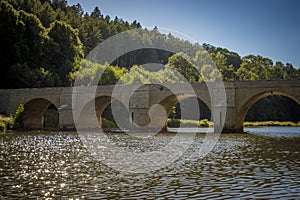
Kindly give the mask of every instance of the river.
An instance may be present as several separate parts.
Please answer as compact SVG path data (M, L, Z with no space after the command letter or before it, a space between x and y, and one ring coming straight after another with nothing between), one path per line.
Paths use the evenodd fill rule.
M201 147L205 134L198 134L194 139L186 154L166 167L157 171L141 174L123 174L107 166L94 158L87 150L76 133L50 132L33 132L0 134L0 199L64 199L68 198L79 199L116 199L120 198L129 199L185 199L189 198L196 199L254 198L267 199L300 199L300 128L289 128L268 127L264 128L246 128L247 134L225 134L221 136L212 151L203 158L189 152L194 152ZM111 134L109 139L124 143L133 142L132 146L143 149L148 148L148 143L142 142L143 138L131 141L126 134ZM163 145L172 139L175 134L162 134L151 138L151 147Z

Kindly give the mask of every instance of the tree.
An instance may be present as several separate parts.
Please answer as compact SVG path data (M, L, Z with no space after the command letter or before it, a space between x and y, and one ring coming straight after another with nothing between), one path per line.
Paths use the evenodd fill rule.
M243 57L241 67L237 70L236 74L239 78L239 80L266 80L268 75L267 73L266 75L266 71L268 68L273 66L273 62L271 59L263 57L259 55L255 56L253 55L250 55Z
M18 66L27 65L34 70L35 69L39 69L44 61L43 56L44 44L48 39L46 30L43 26L39 20L35 15L27 13L23 11L16 11L9 3L5 2L0 2L0 31L1 51L1 55L0 62L2 63L1 72L3 76L1 79L1 87L8 88L12 87L11 83L15 82L14 78L12 77L9 78L8 73L11 67L18 65ZM17 86L15 87L20 87L21 85ZM27 85L22 86L26 87Z
M55 10L60 9L63 11L66 11L67 5L67 1L65 0L52 0L52 5Z
M7 72L10 66L16 63L19 59L16 55L16 52L18 52L18 43L21 39L21 35L19 34L22 28L23 24L19 21L18 17L18 13L9 3L5 1L1 1L0 4L0 44L1 42L0 49L0 61L1 65L0 72L2 76L0 80L0 87L5 88L9 88L9 84L7 82Z
M57 17L57 13L55 12L53 8L49 2L45 1L41 6L38 13L36 13L37 16L40 20L44 26L48 28L53 21L55 21L56 17Z
M78 36L78 31L74 29L69 25L64 22L56 21L50 25L48 34L50 38L49 47L47 54L48 56L48 69L55 71L60 77L62 86L66 86L70 85L71 81L70 77L72 72L77 71L80 67L80 63L84 55L82 48L82 44Z
M127 73L127 70L123 68L120 68L116 66L108 66L106 63L105 70L99 68L98 71L98 72L100 71L102 72L101 79L100 79L98 84L101 85L113 85L117 84L120 78L126 73Z
M195 68L191 62L190 59L190 57L182 53L177 53L170 57L167 65L174 68L176 70L185 77L187 81L192 82L197 82L199 79L200 74L199 73Z
M223 80L227 81L231 81L235 80L234 68L232 64L228 65L227 66L227 61L226 57L222 54L218 53L217 54L213 53L210 53L210 55L212 59L216 65L221 74L222 74Z
M99 7L96 6L91 14L91 17L99 19L103 17L103 15L102 15L100 10Z

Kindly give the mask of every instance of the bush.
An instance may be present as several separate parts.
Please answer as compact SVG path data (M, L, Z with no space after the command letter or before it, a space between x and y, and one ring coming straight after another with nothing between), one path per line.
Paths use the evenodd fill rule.
M212 125L212 122L209 122L208 119L204 119L200 121L199 122L199 127L208 127Z
M284 122L280 121L262 121L260 122L244 122L244 126L246 127L250 127L267 126L284 126L282 127L286 126L290 127L291 125L291 127L296 126L300 126L300 122L297 123L288 121Z
M102 129L114 129L119 127L112 121L105 118L102 118Z
M168 119L167 121L168 127L175 128L176 128L180 127L180 123L182 127L208 127L212 125L212 122L211 122L206 119L204 119L199 121L195 120L190 120L174 119Z
M180 120L178 119L168 119L167 121L167 125L168 127L177 128L180 126Z
M10 126L10 124L12 120L12 116L9 117L0 115L0 130L1 132L5 132Z
M4 121L0 121L0 130L1 132L5 132L7 127L6 128L6 123Z
M12 120L10 124L10 128L14 130L22 130L23 126L24 112L24 107L21 103L16 110L15 114L13 115Z

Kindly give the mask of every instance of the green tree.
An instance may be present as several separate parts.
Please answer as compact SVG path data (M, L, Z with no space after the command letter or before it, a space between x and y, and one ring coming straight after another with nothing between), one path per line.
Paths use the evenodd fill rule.
M100 10L99 7L96 6L91 14L91 17L99 19L103 17L103 15L102 15Z
M59 75L61 82L61 86L66 86L70 85L73 77L71 74L76 71L80 68L80 63L84 55L83 56L82 44L78 36L78 31L74 29L69 25L64 22L56 21L50 25L48 34L50 38L49 47L47 54L48 56L48 70L54 71Z
M239 80L264 80L268 79L268 73L266 73L269 68L273 66L273 62L271 59L263 57L259 55L255 56L253 55L249 55L244 57L243 56L241 67L238 69L236 73L239 78Z
M18 18L19 18L18 13L9 3L5 1L1 1L0 4L0 54L1 54L0 58L0 62L2 66L0 68L0 73L2 76L0 80L0 87L5 88L9 88L9 84L7 82L7 72L10 66L16 63L20 59L15 55L18 51L18 41L20 41L22 37L21 36L20 32L23 26L23 25Z
M176 70L185 77L187 81L192 82L198 82L200 74L199 73L195 68L191 62L190 59L190 57L183 53L177 53L170 57L167 65L174 68Z
M227 81L231 81L235 80L235 76L233 64L227 65L227 61L226 57L222 54L218 53L217 54L213 53L210 53L210 56L216 65L221 74L222 74L223 80Z
M37 16L45 27L50 27L50 24L56 20L57 16L57 14L49 2L45 1L41 6L38 13L36 13Z
M100 79L98 84L101 85L115 85L124 74L128 72L127 71L125 68L121 68L116 66L110 66L107 64L103 67L105 67L105 69L103 73L103 69L99 68L98 71L99 74L100 70L102 72L101 79Z
M30 66L31 69L39 69L44 61L43 52L45 48L44 44L48 39L46 30L43 26L39 20L35 15L27 13L23 11L17 11L8 3L3 0L0 4L0 31L1 51L1 55L0 60L2 64L1 71L3 78L1 78L1 87L8 88L12 87L11 83L15 82L14 78L8 76L8 72L11 71L11 66L21 65L25 65ZM25 87L28 85L16 85L16 87Z

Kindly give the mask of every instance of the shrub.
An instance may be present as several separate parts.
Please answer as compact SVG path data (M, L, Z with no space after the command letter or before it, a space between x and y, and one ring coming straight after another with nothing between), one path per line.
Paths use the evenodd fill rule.
M178 119L168 119L167 121L167 125L168 127L177 128L180 126L180 120Z
M13 115L12 120L10 124L10 128L14 130L22 130L23 126L24 112L24 107L21 103L16 110L15 114Z
M8 116L10 117L0 115L0 131L5 132L10 126L10 124L12 120L12 116Z
M209 119L204 119L200 121L199 122L199 127L209 127L211 124L212 123L207 120Z
M288 121L284 122L280 121L263 121L259 122L244 122L244 126L246 127L250 127L265 126L300 126L300 122L296 123Z
M208 127L212 125L212 122L211 122L206 119L200 120L201 121L194 120L190 120L174 119L169 119L167 120L168 126L168 127L175 128L176 128L180 127L181 124L181 127Z
M5 132L7 127L6 128L6 123L5 122L1 120L0 123L0 130L1 132Z
M112 121L105 118L102 118L102 129L111 129L118 128L118 126Z

